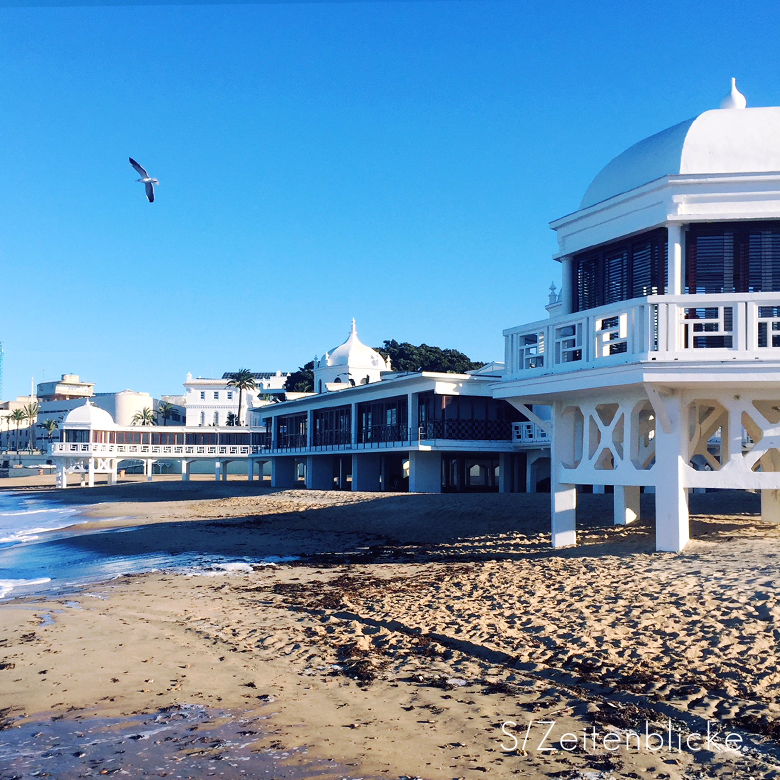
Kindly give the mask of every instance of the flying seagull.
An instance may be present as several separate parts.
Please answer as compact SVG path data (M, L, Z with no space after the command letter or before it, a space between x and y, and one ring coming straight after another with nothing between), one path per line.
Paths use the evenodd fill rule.
M150 177L147 171L137 162L133 158L129 158L129 162L133 167L141 176L137 181L145 184L146 195L149 202L154 202L155 196L154 189L154 185L160 182L155 178Z

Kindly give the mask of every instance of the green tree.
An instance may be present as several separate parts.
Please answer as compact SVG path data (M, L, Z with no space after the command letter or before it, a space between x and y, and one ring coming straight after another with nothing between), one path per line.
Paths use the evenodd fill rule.
M30 454L33 450L35 441L35 428L37 424L37 418L40 411L40 406L38 402L31 402L23 407L24 417L29 423L29 444Z
M167 425L167 420L171 418L176 412L175 406L168 402L163 401L159 402L156 414L163 419L163 426Z
M58 429L59 425L59 421L52 419L46 419L41 423L41 427L47 432L49 444L49 448L51 451L51 444L54 431Z
M314 361L310 361L306 364L290 374L285 383L284 389L289 392L314 392Z
M241 425L242 400L244 391L256 389L257 385L252 371L243 367L236 372L230 374L227 382L228 386L237 388L239 391L239 401L236 425Z
M14 409L8 417L16 424L16 434L15 447L18 453L19 449L20 427L21 424L26 418L25 412L21 409Z
M443 349L439 347L423 344L416 346L407 342L400 343L395 340L386 340L381 347L374 348L386 358L390 357L392 368L397 371L406 371L410 372L425 371L441 373L460 373L481 368L486 363L473 361L466 354L454 349Z
M132 424L134 425L151 426L156 424L156 415L153 409L146 407L135 413L132 418Z
M226 419L226 425L231 427L239 425L238 418L236 414L232 412L228 412Z

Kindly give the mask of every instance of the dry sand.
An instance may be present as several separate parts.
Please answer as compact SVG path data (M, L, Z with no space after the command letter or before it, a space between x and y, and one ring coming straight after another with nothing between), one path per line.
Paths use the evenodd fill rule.
M79 528L78 542L93 550L198 551L233 556L306 555L298 562L211 577L151 573L89 586L63 597L17 599L0 606L0 707L8 724L64 716L78 731L89 717L128 717L189 703L243 718L267 718L250 738L256 755L307 745L309 758L334 759L334 776L372 777L677 778L780 778L778 547L780 528L759 521L756 496L718 493L692 497L694 540L682 554L654 554L651 525L611 528L600 521L611 516L611 496L581 496L579 547L555 552L549 548L549 496L357 494L307 491L274 491L245 483L163 482L45 493L45 498L92 503L93 522ZM666 735L670 718L674 740L704 733L702 749L679 752L644 748L645 728ZM642 732L641 746L606 750L602 737L610 731L625 741L627 728ZM739 734L746 750L718 749L728 732ZM133 526L121 534L92 534L102 526ZM578 738L568 751L558 741L568 731ZM251 760L241 765L244 777L271 776L253 772ZM652 497L643 497L643 515L652 518ZM289 767L305 759L294 753L281 762ZM707 725L719 740L706 743Z

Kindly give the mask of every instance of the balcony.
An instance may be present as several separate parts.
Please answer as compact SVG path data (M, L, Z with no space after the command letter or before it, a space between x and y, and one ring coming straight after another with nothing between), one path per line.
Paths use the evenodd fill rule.
M430 421L419 424L419 437L420 441L437 439L467 441L508 441L512 439L511 423L506 421L488 420L445 420L441 421Z
M132 456L153 456L177 458L195 458L199 457L208 458L227 456L235 456L244 457L259 452L262 448L257 446L241 445L164 445L140 444L125 444L82 442L52 442L51 455L79 457L90 457L94 456L126 458Z
M531 422L516 422L512 424L512 440L514 444L523 445L549 445L551 442L551 437L546 431L536 424Z
M507 370L506 379L520 379L585 369L648 361L686 362L780 360L780 293L735 293L668 296L653 296L621 302L530 324L505 331Z

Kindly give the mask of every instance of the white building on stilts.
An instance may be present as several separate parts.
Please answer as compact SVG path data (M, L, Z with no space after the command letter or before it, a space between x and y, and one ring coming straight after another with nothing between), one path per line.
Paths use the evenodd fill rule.
M614 485L615 523L627 523L638 517L640 488L656 489L656 549L679 552L689 540L688 491L693 488L735 488L760 490L763 518L780 522L780 107L748 108L735 85L721 106L639 142L609 163L592 181L577 212L551 223L558 236L563 278L561 310L549 319L505 330L506 375L494 394L527 413L529 404L547 404L552 410L552 540L555 548L576 543L577 486Z

